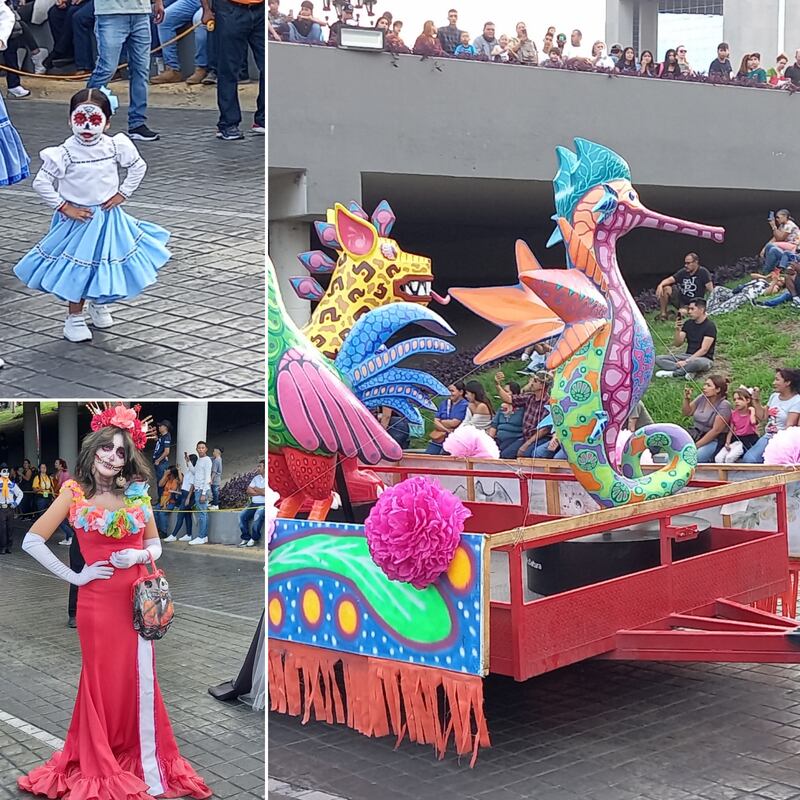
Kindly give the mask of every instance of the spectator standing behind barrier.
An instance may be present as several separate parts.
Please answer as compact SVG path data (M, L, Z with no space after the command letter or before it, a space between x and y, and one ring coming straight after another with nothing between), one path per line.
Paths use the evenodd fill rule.
M455 49L454 54L456 56L464 55L473 56L477 56L477 50L470 42L469 32L465 31L461 31L461 40L459 44Z
M800 86L800 49L795 50L795 61L791 66L787 67L784 73L784 77L788 79L795 86Z
M241 535L240 547L253 547L262 537L265 519L265 467L264 460L262 459L258 462L257 473L253 478L246 491L250 499L250 505L241 511L239 515L239 523Z
M682 75L690 76L695 74L687 59L687 48L683 45L679 45L676 49L676 58L680 73Z
M413 49L413 53L417 55L433 57L445 55L437 36L437 31L434 23L431 19L424 22L422 33L416 39Z
M697 463L709 463L714 461L717 453L724 447L731 420L732 408L727 398L728 381L720 376L711 375L704 381L700 395L692 401L693 388L689 386L685 388L681 411L686 416L692 417L693 424L689 431L697 447Z
M774 67L770 68L767 72L768 82L771 86L781 88L787 85L790 81L785 77L785 73L788 63L788 56L782 53L776 57L776 63Z
M658 78L669 78L678 77L681 73L680 67L677 60L677 54L675 49L671 48L665 52L664 61L659 65L658 74Z
M338 46L340 41L340 31L343 26L350 26L354 25L354 12L352 4L346 3L341 6L340 18L329 27L328 42L328 46Z
M444 52L448 54L455 54L456 47L460 44L462 31L457 27L458 13L456 9L451 8L448 12L448 25L439 27L437 33L437 37Z
M658 67L652 52L648 50L643 50L640 56L640 61L638 73L641 77L657 77Z
M224 450L223 448L214 448L212 452L212 467L210 484L211 490L211 505L208 507L212 510L219 510L219 494L222 482L223 468L223 461L222 457Z
M93 0L56 0L55 4L50 8L47 14L49 27L54 43L51 51L42 62L49 72L55 66L64 66L74 61L74 68L67 71L58 71L60 75L76 74L76 72L91 72L94 68L94 56L92 38L92 32L95 16Z
M507 63L516 61L512 52L509 48L509 40L507 35L503 34L498 38L498 43L492 50L491 55L492 61L499 63Z
M158 482L158 486L161 491L159 501L154 508L154 517L159 535L163 537L168 528L169 516L168 512L175 508L180 501L180 495L181 476L177 467L171 466L166 471Z
M461 424L465 417L468 409L468 403L465 397L465 385L463 381L457 381L448 386L449 397L440 404L433 421L434 429L430 435L430 440L425 453L437 455L443 452L442 443L447 436Z
M202 545L208 543L208 507L211 494L210 488L212 461L207 455L208 451L207 443L203 441L198 441L196 448L198 458L195 464L192 485L194 497L194 506L197 516L198 529L197 536L189 541L189 545Z
M566 60L576 58L588 61L591 56L591 52L589 48L582 43L582 31L576 28L572 30L570 38L570 43L565 45L561 48L563 56Z
M495 24L491 21L484 23L483 33L474 40L473 44L478 54L490 58L493 48L499 43L495 37Z
M268 22L269 34L272 39L278 41L288 40L289 32L289 27L292 17L282 13L279 10L279 0L268 0Z
M23 493L23 500L20 509L21 514L30 515L35 511L35 494L33 488L33 481L35 474L30 461L27 457L23 462L18 478L18 484Z
M524 65L537 66L539 62L539 55L535 43L529 38L526 25L523 21L516 24L516 44L511 48L514 56L517 62Z
M716 325L706 315L706 301L700 297L690 301L688 311L690 319L682 323L679 315L675 326L674 347L685 346L685 353L656 356L655 362L658 369L655 376L660 378L675 377L684 377L688 380L693 380L698 373L710 370L713 365L717 335Z
M52 503L54 490L52 478L48 475L48 469L46 463L41 463L38 468L38 472L33 479L33 490L36 496L36 506L37 516L44 512Z
M722 78L726 80L730 80L732 76L733 68L729 59L730 51L729 45L725 42L721 42L717 48L717 57L711 62L708 72L709 77L716 78Z
M128 136L132 139L143 141L157 141L160 135L146 126L150 61L151 33L150 20L151 9L150 0L94 0L95 30L98 54L96 66L87 84L87 88L99 88L107 86L117 70L123 46L127 46L130 98L128 117ZM163 0L153 0L152 12L155 23L160 24L164 17Z
M606 51L606 46L604 42L598 39L593 45L591 62L596 69L606 69L611 70L615 68L615 63L613 59Z
M7 465L4 461L0 466L0 554L10 554L12 543L12 527L15 509L19 507L24 497L23 492L11 477Z
M66 461L60 458L56 458L54 465L53 486L53 494L54 498L58 496L61 488L71 477ZM65 518L59 525L59 529L64 535L64 539L57 543L60 545L70 546L74 532L68 521Z
M159 486L163 476L167 469L172 446L172 423L168 420L162 420L157 427L158 436L152 457L156 482Z
M695 253L687 253L684 260L684 268L661 281L656 288L655 294L660 306L659 320L664 321L668 318L668 307L671 303L680 313L684 313L692 299L705 297L706 293L713 289L713 284L710 272L699 264L699 256Z
M551 26L547 30L543 39L542 56L540 59L540 63L544 61L546 56L549 54L550 50L554 48L556 45L554 41L555 35L555 28Z
M761 55L757 52L747 54L743 57L739 72L736 77L755 81L759 83L767 83L767 75L765 70L760 67L760 61Z
M615 64L615 71L620 74L629 75L636 75L640 69L636 59L636 53L633 47L628 46L624 49Z
M187 542L192 540L192 515L191 511L192 503L192 488L194 477L194 471L198 456L184 452L185 467L181 487L180 499L178 505L179 511L176 515L176 520L171 534L163 540L166 542L183 541ZM177 535L185 524L187 533L179 539Z
M559 68L563 66L560 48L552 48L548 54L547 60L543 64L544 67L551 68Z
M163 20L158 26L158 36L162 43L171 42L178 34L178 30L185 25L199 23L202 17L201 0L173 0L166 6ZM210 68L208 40L209 34L205 24L199 24L194 31L194 70L186 80L187 85L199 85L208 73ZM177 41L163 46L161 50L165 66L164 72L151 79L152 85L179 83L184 81L180 66Z
M775 434L787 428L797 426L800 421L800 370L783 368L776 371L773 383L774 392L770 395L766 408L761 403L760 392L756 386L753 392L753 401L758 421L766 421L764 435L744 455L742 461L746 463L763 463L766 446Z
M258 135L265 135L265 92L264 79L265 57L265 23L264 0L201 0L203 9L202 22L207 25L211 21L215 21L215 29L217 56L217 101L220 114L217 126L217 138L228 141L245 139L240 127L242 117L238 96L238 82L243 56L246 57L248 44L252 52L259 72L259 88L256 110L251 130ZM303 0L301 13L309 8L313 13L313 4L307 0ZM289 28L297 24L298 20L294 20Z

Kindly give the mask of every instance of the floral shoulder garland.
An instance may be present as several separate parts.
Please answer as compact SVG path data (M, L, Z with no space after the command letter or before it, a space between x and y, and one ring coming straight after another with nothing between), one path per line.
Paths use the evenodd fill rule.
M87 500L81 485L71 478L63 484L62 490L69 490L74 500L69 513L70 523L73 527L95 532L110 538L119 539L139 533L146 525L151 516L151 502L146 483L132 483L125 492L124 507L113 511L94 505Z

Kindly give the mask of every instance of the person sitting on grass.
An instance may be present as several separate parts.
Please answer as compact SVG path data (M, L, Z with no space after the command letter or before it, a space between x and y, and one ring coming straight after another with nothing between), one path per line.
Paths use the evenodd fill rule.
M715 463L734 463L758 441L757 418L753 400L753 390L741 385L733 394L734 407L731 415L730 426L725 441L724 447L719 450L715 457Z
M672 377L684 377L688 380L693 380L697 374L710 370L713 365L717 335L716 325L706 315L706 301L700 297L689 302L688 313L689 319L682 323L680 315L676 321L674 339L673 343L675 347L685 346L687 352L656 356L657 377L663 378Z
M552 377L547 371L541 370L532 376L521 393L514 394L505 389L505 375L498 371L495 376L495 382L498 393L502 401L510 404L514 409L523 407L523 442L516 453L520 457L537 457L538 450L545 448L551 437L551 426L540 427L540 423L549 413L549 395L552 384Z
M745 453L742 459L743 463L763 463L766 446L775 434L787 428L797 426L800 421L800 370L781 368L776 371L773 386L775 390L770 396L766 407L762 406L759 387L754 388L752 395L757 419L766 422L764 435Z
M496 413L487 432L496 442L500 451L500 458L507 459L515 459L524 440L522 430L524 411L523 407L513 408L511 403L503 402L500 408ZM512 395L518 395L522 392L520 385L515 382L509 382L503 388Z
M443 451L442 444L448 435L464 421L468 408L468 402L465 397L465 383L459 380L448 386L449 397L441 403L433 420L434 427L430 435L430 441L426 449L426 454L441 455Z
M697 447L697 463L707 463L714 462L716 454L725 445L727 433L730 429L730 421L733 408L727 399L728 381L724 378L712 374L704 381L700 395L692 400L693 389L689 386L685 387L681 411L686 416L692 418L693 423L689 431Z
M791 216L787 209L781 209L774 213L770 212L768 222L772 231L772 238L765 245L760 254L764 260L762 272L766 274L779 267L785 269L788 263L784 258L789 255L795 254L800 243L800 229Z
M700 265L699 256L695 253L687 253L684 260L684 268L661 281L656 288L656 297L659 301L660 313L657 319L664 322L668 317L668 308L670 304L677 308L679 315L684 314L691 300L695 298L704 298L707 292L711 292L713 288L713 282L709 271Z

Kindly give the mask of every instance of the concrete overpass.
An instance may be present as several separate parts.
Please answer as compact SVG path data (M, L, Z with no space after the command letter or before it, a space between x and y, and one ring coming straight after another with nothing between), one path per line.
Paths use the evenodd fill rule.
M613 147L628 160L643 202L658 211L727 227L727 241L720 246L653 231L635 231L622 242L622 267L633 287L644 286L681 265L683 253L695 249L710 267L758 251L768 236L767 211L783 206L800 211L798 176L800 141L793 133L793 121L800 113L800 100L787 92L697 84L410 56L340 51L332 48L273 43L269 47L269 246L280 276L303 273L294 254L319 244L310 227L334 201L356 200L369 209L386 197L397 214L396 237L402 248L434 258L435 288L482 283L510 280L514 274L513 242L524 237L546 264L562 263L563 251L544 249L552 227L555 146L570 145L576 135ZM292 311L301 319L308 305L296 301Z

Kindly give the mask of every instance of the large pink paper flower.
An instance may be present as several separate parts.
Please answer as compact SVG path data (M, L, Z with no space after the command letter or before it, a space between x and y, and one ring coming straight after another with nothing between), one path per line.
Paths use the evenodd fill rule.
M369 550L374 561L390 579L406 582L422 590L445 572L452 560L464 529L464 522L472 514L455 495L443 489L439 483L426 477L413 477L384 490L365 522L365 531Z
M769 441L764 452L764 464L796 467L800 466L800 427L790 427L776 433Z
M461 425L448 435L442 446L444 451L455 457L468 458L477 458L500 459L500 454L498 445L487 433L471 425Z
M135 409L126 407L119 403L114 409L109 421L110 425L117 427L121 429L132 430L137 419L137 413Z

